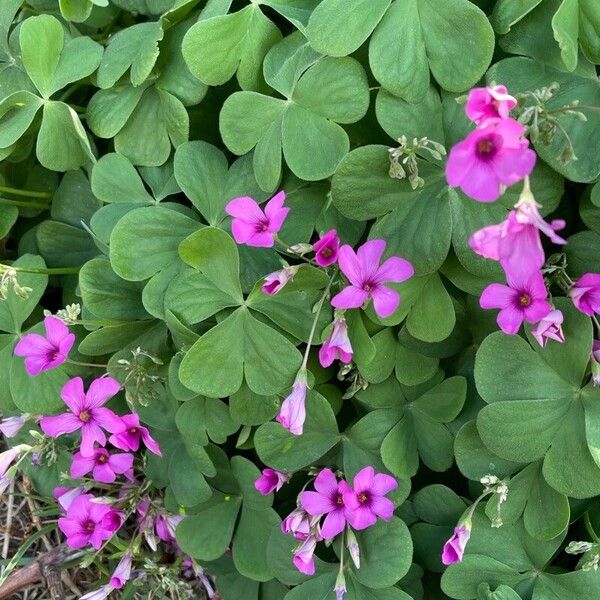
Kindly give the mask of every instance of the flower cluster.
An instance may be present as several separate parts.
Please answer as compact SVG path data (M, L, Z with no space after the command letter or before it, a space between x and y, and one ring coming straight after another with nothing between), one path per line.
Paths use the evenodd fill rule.
M304 574L312 575L316 572L315 555L318 543L323 541L329 543L340 534L344 534L348 551L357 568L361 567L358 546L353 530L361 531L376 524L378 518L388 522L393 517L394 503L385 496L398 487L395 477L382 473L375 473L373 467L366 466L356 474L351 485L344 479L338 479L331 469L325 468L320 471L314 481L314 490L302 491L299 497L298 506L282 521L281 528L283 533L291 535L301 543L294 550L293 562L297 569ZM289 480L289 475L265 468L262 474L255 484L258 491L264 495L280 489L283 484ZM345 590L342 555L336 591L338 598L342 598ZM344 538L342 538L341 555L344 550Z
M355 251L349 244L342 244L336 230L332 229L326 232L313 244L297 244L289 247L278 237L290 209L284 206L286 192L280 191L266 203L264 209L252 198L242 197L229 201L225 211L232 217L231 230L236 243L250 246L274 248L279 242L282 254L302 260L326 271L329 276L329 283L316 312L313 330L308 345L302 367L298 373L291 392L283 402L277 420L294 435L302 435L306 416L305 402L308 390L306 367L308 356L323 302L337 283L339 291L329 299L335 310L335 318L321 347L319 354L320 364L326 368L331 366L336 359L345 364L352 363L353 350L344 314L346 310L364 307L371 301L378 318L389 318L400 306L400 293L389 285L403 282L413 276L414 270L411 264L401 257L392 256L381 262L387 246L384 240L368 240ZM286 263L281 270L268 274L264 279L262 290L264 294L274 296L293 280L300 266ZM338 283L339 275L343 275L343 281ZM305 256L312 253L314 257L310 259Z

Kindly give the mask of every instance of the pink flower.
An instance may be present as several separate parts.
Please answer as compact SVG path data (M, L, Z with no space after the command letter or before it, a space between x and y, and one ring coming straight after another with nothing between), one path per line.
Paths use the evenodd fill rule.
M600 340L594 340L593 342L591 360L591 367L592 381L595 386L600 386Z
M0 432L7 438L11 438L15 437L29 418L29 414L22 414L24 415L15 416L6 418L0 421Z
M302 507L298 507L291 512L281 523L281 531L285 534L293 534L295 539L303 541L307 539L311 531L313 524L309 515Z
M113 433L122 430L123 426L121 419L111 410L102 406L120 390L121 384L111 377L104 377L94 380L90 385L87 393L85 393L82 378L76 377L66 382L61 391L61 397L68 407L70 411L60 415L43 417L40 421L41 430L51 437L57 437L81 429L82 435L80 451L83 456L94 456L94 443L98 442L101 446L107 442L103 429Z
M0 453L0 477L4 477L6 473L14 461L21 455L22 451L22 446L16 446Z
M367 466L357 473L353 481L353 489L348 486L343 496L344 502L347 508L347 520L354 529L361 530L374 525L378 517L388 522L393 517L394 503L384 496L397 488L398 484L395 478L389 475L381 473L375 473L373 467Z
M540 238L540 232L546 234L554 244L566 244L566 240L554 233L566 226L564 220L554 220L550 223L545 222L539 213L537 204L529 192L524 192L518 204L515 211L509 213L507 219L499 224L488 226L474 233L469 240L469 244L473 251L485 258L499 261L508 275L515 276L529 274L540 269L546 260Z
M64 363L75 341L75 335L69 332L68 328L59 318L48 316L43 320L46 333L46 337L36 333L30 333L21 338L15 347L14 352L16 356L25 357L24 365L27 372L30 376L36 376L44 371L52 369Z
M73 488L69 487L56 487L53 493L54 497L64 511L67 511L69 507L73 500L81 495L85 492L85 488L82 486L78 486Z
M322 267L328 267L336 262L340 245L340 240L335 229L332 229L326 233L312 246L315 253L315 260L318 265Z
M290 267L286 267L279 271L270 274L266 276L262 288L263 293L270 295L276 295L288 282L292 280L298 269L297 265Z
M326 514L321 530L321 534L324 539L332 539L342 531L346 524L346 506L344 502L344 493L349 487L345 481L338 482L334 473L329 469L323 469L317 476L314 483L315 491L305 491L301 493L300 499L302 507L310 515L319 517Z
M108 531L114 533L122 526L125 521L125 515L123 511L114 509L111 508L102 519L102 527Z
M281 405L279 413L276 419L282 426L290 431L294 435L302 435L304 422L306 417L306 410L305 403L308 386L307 387L306 371L302 368L296 377L291 393L286 398Z
M132 558L132 554L128 552L124 554L112 575L109 582L110 586L115 589L122 589L131 576Z
M579 280L574 283L569 292L571 299L578 310L592 317L596 313L600 313L600 273L585 273Z
M319 541L317 537L310 535L295 552L293 558L293 563L300 572L306 575L314 575L316 568L315 569L314 550L315 552L317 542Z
M507 93L507 88L502 85L498 85L470 89L465 108L467 116L478 125L483 125L490 120L501 119L508 119L510 110L517 106L517 100L512 96Z
M560 310L553 310L544 317L531 329L531 333L540 345L542 348L546 347L548 340L551 339L561 343L565 342L565 338L562 329L563 315Z
M89 592L80 598L79 600L105 600L111 594L114 589L111 585L105 585L98 589L93 591Z
M259 493L266 496L267 495L274 491L279 491L284 484L290 479L288 474L268 468L262 470L262 474L255 482L255 487Z
M140 425L140 419L138 413L131 413L120 417L122 425L121 429L109 437L109 442L114 446L122 450L135 452L138 451L141 441L154 455L162 456L159 444L152 437L146 427Z
M73 548L81 548L90 543L95 550L99 550L103 543L113 535L114 531L105 526L104 519L113 510L109 505L98 502L93 502L94 496L90 494L82 494L73 500L67 510L66 516L58 519L58 526L67 537L67 545Z
M338 262L340 268L351 284L340 292L331 300L331 304L337 308L344 309L361 307L371 297L375 311L380 318L389 317L397 308L400 302L400 294L384 284L391 282L399 283L411 277L415 273L412 265L405 259L393 255L380 265L381 258L385 250L386 244L385 240L371 240L362 245L355 254L349 245L342 246L339 251Z
M442 563L445 565L449 565L461 562L463 558L464 551L471 534L471 527L469 522L456 527L452 536L444 545L442 555Z
M471 132L466 138L451 149L446 166L446 175L448 183L454 187L460 187L465 194L478 201L489 202L496 200L502 192L502 187L512 185L530 174L536 162L536 154L528 148L528 141L522 138L524 131L523 125L513 119L504 119Z
M552 307L547 300L548 293L542 275L537 271L527 277L509 280L509 285L494 283L486 287L480 296L480 306L485 309L497 308L501 309L497 317L497 322L499 326L506 334L513 335L518 332L523 322L536 323L545 317L552 311Z
M238 244L244 244L255 247L273 247L275 235L280 231L290 209L283 206L285 199L285 192L281 191L272 198L265 206L264 212L257 202L249 197L242 197L232 200L227 204L225 209L228 214L233 217L232 226L232 233L235 240Z
M92 456L86 457L78 451L73 457L70 472L71 478L80 478L92 471L93 477L96 481L104 483L114 483L118 474L124 474L132 469L134 458L132 454L121 453L111 454L104 448L95 448Z
M332 330L329 337L321 347L319 351L319 358L321 366L326 368L330 366L336 358L346 364L351 363L353 356L353 350L348 335L346 321L343 316L335 319Z

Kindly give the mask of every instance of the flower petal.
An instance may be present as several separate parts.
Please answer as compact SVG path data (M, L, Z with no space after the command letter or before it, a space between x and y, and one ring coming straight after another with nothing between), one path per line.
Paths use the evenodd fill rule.
M323 538L329 540L333 538L343 531L346 523L346 520L343 508L332 511L325 517L321 530L321 534Z
M363 284L361 265L353 249L348 245L344 245L339 249L338 258L338 265L343 273L352 284L360 288Z
M82 423L79 418L71 413L65 413L55 416L48 416L42 417L39 424L43 432L51 437L58 437L65 434L71 433L82 427Z
M480 306L485 309L498 308L503 308L511 304L517 292L513 289L505 285L497 283L494 283L487 286L483 291L480 298Z
M86 397L86 408L91 409L104 405L106 401L118 393L121 388L121 383L111 377L101 377L91 382Z
M307 513L313 516L320 516L329 512L336 508L328 497L320 493L312 491L306 491L301 493L300 501L302 506Z
M399 283L408 279L414 275L414 267L410 262L403 258L395 256L389 258L380 266L375 275L374 282L377 283L392 282Z
M61 390L60 395L63 400L73 413L78 414L85 408L86 396L85 394L83 381L81 377L75 377L66 382Z
M331 299L331 305L337 308L345 309L361 307L366 301L370 295L366 291L353 285L352 285L345 288Z
M378 285L372 289L371 293L374 309L377 315L382 318L386 318L392 315L398 307L400 303L400 296L397 291L387 287L384 285Z

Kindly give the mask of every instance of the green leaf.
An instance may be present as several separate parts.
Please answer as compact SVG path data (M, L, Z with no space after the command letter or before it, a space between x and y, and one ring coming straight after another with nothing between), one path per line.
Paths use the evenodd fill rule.
M24 90L15 92L3 99L0 103L0 148L7 148L17 142L25 133L31 125L42 103L41 99L30 92Z
M130 68L130 79L133 86L139 86L148 78L154 66L159 54L158 42L163 39L164 32L159 22L137 23L120 31L110 38L97 73L98 87L103 88L111 88Z
M76 112L69 106L62 102L46 102L44 105L42 122L38 136L36 148L37 158L44 167L57 171L66 171L77 168L96 161L86 133Z
M10 393L17 408L24 413L43 414L50 414L60 412L65 412L66 408L64 403L60 397L60 391L68 379L67 373L60 367L43 372L32 378L25 370L22 359L12 359L10 367ZM43 327L37 326L38 333L42 331Z
M170 484L176 499L183 506L194 506L207 500L212 495L212 491L201 472L197 464L182 445L174 453L169 464L169 476Z
M36 228L36 239L39 251L49 266L54 267L75 267L83 265L85 262L98 255L98 249L88 233L82 229L63 223L55 221L44 221Z
M110 153L102 156L94 166L91 175L91 186L95 196L104 202L110 203L115 202L133 202L146 205L153 203L153 198L146 190L141 178L129 160L124 156L114 153Z
M123 216L114 227L110 239L110 257L113 270L122 278L131 281L141 281L147 279L156 273L172 264L174 260L178 260L178 249L181 241L198 229L199 223L177 212L164 207L156 206L133 209Z
M102 47L88 37L74 38L65 38L65 34L62 26L56 18L49 15L41 15L28 18L21 27L19 37L23 63L28 74L43 97L47 100L54 93L72 82L85 78L96 70L102 58Z
M182 52L190 71L203 82L209 85L220 85L226 82L235 74L242 89L261 90L264 86L261 70L262 60L269 49L282 38L277 27L263 15L257 4L251 4L240 11L199 21L190 28L183 41Z
M321 395L313 391L309 391L306 402L306 418L303 435L296 437L278 423L269 422L260 426L256 432L254 441L258 455L263 462L275 469L292 472L314 463L338 443L339 437L336 421L330 405Z
M199 339L186 354L180 369L180 380L189 388L209 397L224 397L235 393L240 387L244 378L252 391L261 395L270 395L281 391L290 385L300 365L301 360L300 353L288 340L271 328L253 317L246 308L241 307Z
M314 10L309 20L306 35L312 47L318 51L333 56L346 56L358 49L367 39L382 17L390 4L391 0L324 0Z

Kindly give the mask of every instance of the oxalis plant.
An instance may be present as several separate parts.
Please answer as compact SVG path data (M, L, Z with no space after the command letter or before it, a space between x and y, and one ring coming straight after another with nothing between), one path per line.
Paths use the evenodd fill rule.
M23 488L38 502L35 520L42 528L0 564L0 600L35 555L28 551L36 536L54 533L65 568L86 568L79 596L66 588L46 598L285 600L567 600L600 598L600 82L600 19L595 0L470 0L0 0L0 432L0 484L9 516Z

